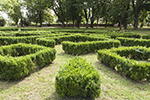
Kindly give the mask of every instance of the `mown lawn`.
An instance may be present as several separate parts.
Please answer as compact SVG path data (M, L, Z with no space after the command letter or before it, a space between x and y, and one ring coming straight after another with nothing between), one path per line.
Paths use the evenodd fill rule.
M0 100L89 100L86 98L87 99L75 98L66 98L62 99L58 97L55 91L55 77L59 69L59 66L64 64L71 59L75 57L76 56L69 55L64 53L61 47L61 45L58 45L55 47L57 51L57 55L56 58L53 63L34 73L22 80L13 82L0 81ZM100 97L95 99L96 100L127 100L125 99L134 100L148 100L150 97L150 83L139 83L131 80L125 77L120 75L116 72L110 68L104 65L99 61L97 59L97 54L95 53L90 53L92 54L81 55L80 57L86 58L88 62L95 66L95 68L99 71L101 78L102 82L101 87L102 88L102 92Z

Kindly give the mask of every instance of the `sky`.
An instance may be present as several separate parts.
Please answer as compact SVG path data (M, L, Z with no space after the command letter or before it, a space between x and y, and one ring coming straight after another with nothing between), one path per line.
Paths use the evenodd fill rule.
M5 12L1 11L0 10L0 15L7 20L8 20L12 21ZM26 15L27 10L21 9L21 13L22 11L24 18Z
M7 20L9 19L7 14L3 12L0 11L0 15Z

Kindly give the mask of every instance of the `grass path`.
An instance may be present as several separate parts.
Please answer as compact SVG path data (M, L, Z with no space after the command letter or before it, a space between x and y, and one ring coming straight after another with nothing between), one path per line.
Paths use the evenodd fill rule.
M55 61L50 65L34 73L22 80L18 82L8 82L0 81L0 100L75 100L75 98L65 99L60 99L55 92L55 86L54 88L55 81L55 77L59 69L59 66L64 64L71 59L75 57L71 55L65 54L61 48L61 45L58 45L55 47L57 51L57 55ZM91 54L83 55L80 57L86 58L88 62L95 66L95 67L99 72L101 76L102 80L102 84L101 86L102 90L101 97L94 99L97 100L123 100L127 99L131 100L148 100L150 97L150 83L145 83L143 84L132 81L120 75L113 70L107 67L101 63L97 60L97 54L95 53L96 54ZM76 98L76 100L79 100L79 98Z

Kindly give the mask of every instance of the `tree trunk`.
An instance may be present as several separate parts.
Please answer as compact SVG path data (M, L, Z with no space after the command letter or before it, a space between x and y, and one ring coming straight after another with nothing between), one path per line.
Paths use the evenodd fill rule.
M127 19L128 17L128 13L125 13L125 22L123 26L124 26L124 29L127 29L127 23L128 25ZM129 2L126 9L128 11L130 8L130 2Z
M92 19L90 27L93 28L93 25L94 21Z
M138 13L135 13L135 17L134 24L134 29L138 29L138 20L139 16Z
M88 20L86 20L86 28L88 28Z
M39 17L40 23L40 27L42 27L42 15L40 11Z
M121 24L121 16L119 16L119 21L120 31L122 29L121 26L122 22Z
M126 23L123 25L125 30L126 28L127 30L127 23Z
M107 26L107 20L108 22L107 18L106 16L106 18L105 29Z
M99 19L97 16L97 23L96 27L98 27Z
M77 21L77 28L80 28L81 18L81 16Z
M73 21L72 28L74 28L74 19Z
M84 9L85 16L86 22L86 28L88 28L88 18L86 9Z
M36 28L37 26L37 21L36 23Z
M62 25L62 28L65 28L65 24L64 21L61 21Z

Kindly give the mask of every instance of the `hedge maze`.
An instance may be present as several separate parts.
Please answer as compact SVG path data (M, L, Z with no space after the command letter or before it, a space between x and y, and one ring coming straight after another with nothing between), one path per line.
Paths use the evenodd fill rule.
M62 42L62 47L65 52L66 53L76 55L85 54L95 52L100 49L109 49L113 47L119 47L120 45L120 41L116 40L106 40L104 41L94 41L88 42L90 41L86 42L74 42L66 41Z
M20 43L18 44L13 44L6 46L4 46L0 47L0 78L6 80L17 80L22 78L28 75L36 69L39 69L46 65L51 63L55 58L56 50L51 48L48 48L43 46L27 44Z
M62 32L37 31L33 31L25 32L20 31L16 32L0 32L0 79L7 80L18 80L23 78L27 76L31 73L35 71L35 69L39 69L51 63L55 60L56 54L55 45L62 44L62 48L66 54L78 55L96 52L98 52L97 59L109 67L113 68L115 70L119 73L134 80L139 81L146 81L150 80L150 47L150 41L149 35L145 36L141 36L136 34L130 33L122 33L118 32L114 33L108 32L99 33L89 32L89 33L69 32L66 31ZM95 97L99 96L101 91L100 86L100 77L98 72L94 68L94 67L89 64L83 59L79 58L75 58L66 64L61 66L59 71L56 77L56 84L55 82L56 91L60 97L69 96L80 96L84 97L89 96Z
M131 78L138 81L146 81L150 79L150 64L149 60L150 56L150 48L135 46L134 47L130 47L114 48L106 50L99 50L98 53L98 60L102 61L102 62L108 66L109 66L117 71L123 75Z

